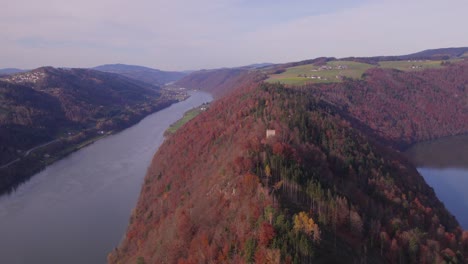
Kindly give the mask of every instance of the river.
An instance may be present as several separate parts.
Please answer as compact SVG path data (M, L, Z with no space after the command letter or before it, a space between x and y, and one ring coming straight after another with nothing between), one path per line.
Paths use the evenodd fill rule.
M415 165L420 173L434 190L439 199L443 202L448 210L456 217L463 229L468 230L468 135L445 138L429 142L425 142L417 144L405 152Z
M133 206L135 206L146 171L154 154L164 139L163 134L169 125L181 118L185 111L212 100L212 95L202 92L190 92L191 96L187 100L180 102L147 117L137 124L117 134L105 138L49 166L22 185L13 194L0 196L0 263L14 264L19 263L105 263L107 255L123 238Z

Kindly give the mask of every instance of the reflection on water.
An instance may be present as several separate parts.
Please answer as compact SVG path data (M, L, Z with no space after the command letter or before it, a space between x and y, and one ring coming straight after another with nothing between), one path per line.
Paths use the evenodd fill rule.
M425 179L428 184L433 187L438 197L445 205L448 210L456 217L463 229L468 229L468 194L467 190L468 184L468 169L438 169L423 167L417 169Z
M425 178L426 182L433 188L438 197L445 205L448 210L456 217L460 224L464 229L468 229L468 192L466 191L468 187L468 136L458 136L417 144L406 152L408 156L416 166L421 175Z
M463 136L457 136L445 138L439 140L424 142L417 144L405 152L414 164L418 167L443 168L461 168L468 169L468 134Z
M136 202L146 170L154 153L163 140L163 134L166 128L182 116L184 112L205 102L211 101L212 97L208 93L194 92L190 98L149 116L136 125L117 134L103 139L49 166L43 171L34 176L10 195L0 197L0 263L105 263L107 253L117 246L125 231L131 211Z

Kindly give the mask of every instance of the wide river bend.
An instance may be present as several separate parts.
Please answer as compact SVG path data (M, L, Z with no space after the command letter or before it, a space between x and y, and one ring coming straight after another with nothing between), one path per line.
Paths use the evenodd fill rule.
M180 102L147 117L137 124L117 134L105 138L49 166L22 185L13 194L0 196L0 263L18 264L41 263L105 263L107 255L123 238L131 212L135 206L146 171L154 154L164 139L164 131L173 123L183 116L184 112L213 99L209 93L193 92L187 100Z

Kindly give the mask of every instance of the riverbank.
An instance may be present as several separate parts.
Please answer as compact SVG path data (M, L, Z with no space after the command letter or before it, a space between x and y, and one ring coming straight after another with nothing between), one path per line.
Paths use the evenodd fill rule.
M21 185L12 194L0 196L0 218L2 222L0 226L0 263L66 263L71 264L94 263L106 263L106 255L119 244L125 233L131 213L139 196L147 169L155 153L164 139L164 131L173 123L182 117L185 112L204 103L212 100L212 96L206 93L189 91L190 98L149 115L135 125L124 130L105 137L53 163Z
M46 167L76 151L77 151L105 137L119 132L137 123L147 116L168 107L174 103L185 100L188 96L176 98L168 96L164 96L150 103L147 102L139 106L128 112L128 118L124 119L119 119L115 118L107 120L105 126L97 126L81 130L75 133L66 135L45 143L35 146L24 152L14 160L0 166L0 196L13 191L21 184Z
M169 127L165 132L165 136L168 136L174 134L178 129L191 120L200 114L208 109L210 104L208 103L203 103L203 104L188 111L184 113L183 117L172 124Z
M468 227L468 216L466 213L468 210L468 195L465 190L468 185L468 135L461 135L457 136L447 137L431 141L423 142L416 144L406 151L405 154L414 165L425 180L434 190L437 196L445 205L448 210L455 216L462 227L466 230Z

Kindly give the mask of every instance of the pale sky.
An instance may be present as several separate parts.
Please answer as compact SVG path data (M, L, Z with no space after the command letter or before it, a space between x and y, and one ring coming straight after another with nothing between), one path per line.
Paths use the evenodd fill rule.
M468 46L468 0L268 0L72 0L0 0L0 68L13 67L27 69L43 66L68 67L90 67L102 64L117 63L133 64L166 70L182 70L239 66L255 63L266 62L281 63L308 59L324 56L343 57L354 56L399 55L434 48Z

